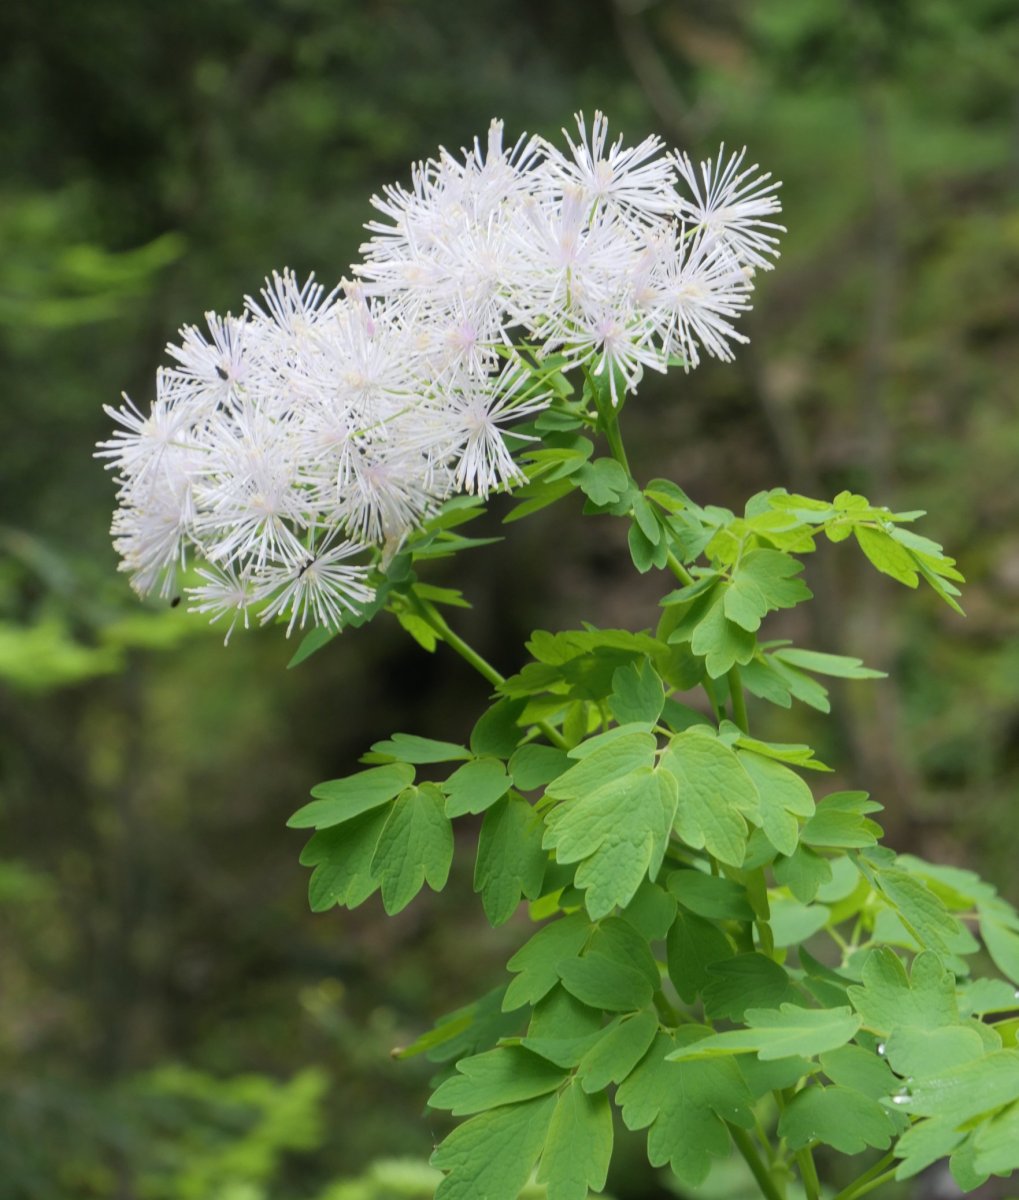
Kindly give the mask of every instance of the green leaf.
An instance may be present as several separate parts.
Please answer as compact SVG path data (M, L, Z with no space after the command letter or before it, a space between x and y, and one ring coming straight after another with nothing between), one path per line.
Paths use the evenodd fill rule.
M857 1045L850 1044L820 1055L820 1063L823 1071L833 1083L863 1094L875 1100L890 1096L899 1085L886 1060L875 1053Z
M433 1062L446 1062L464 1057L490 1045L512 1032L519 1026L519 1016L503 1013L502 1004L505 988L500 986L477 1000L439 1018L433 1027L418 1038L410 1045L392 1052L395 1058L404 1059L423 1053Z
M916 956L909 978L901 959L889 947L879 947L870 951L862 967L862 985L848 988L849 998L867 1028L886 1035L895 1027L910 1027L930 1029L957 1024L959 1020L954 977L943 965L936 954L928 952Z
M639 932L637 928L622 916L614 916L600 921L589 942L588 951L601 953L628 965L642 974L653 989L660 985L660 974L657 962L650 948L647 938Z
M470 750L478 757L488 756L507 760L517 748L524 733L517 722L526 703L521 699L504 698L499 700L485 712L475 725L470 736Z
M1013 986L1001 980L981 978L970 981L959 988L957 995L962 1016L994 1014L1019 1011L1019 1000Z
M887 673L864 667L860 659L846 656L836 655L792 647L775 650L773 657L789 665L824 675L855 680L885 678Z
M777 892L770 899L770 920L775 946L780 949L801 945L830 922L831 913L827 907L817 904L805 905L794 899Z
M509 763L509 771L516 787L523 791L531 791L547 785L564 773L572 765L564 752L554 747L534 744L528 744L519 748L511 757Z
M553 1096L542 1096L529 1101L482 1113L456 1128L435 1151L430 1159L431 1165L449 1172L436 1191L435 1200L516 1200L526 1184L543 1145L556 1101Z
M297 650L287 664L287 669L294 668L321 649L340 633L340 630L322 625L313 629L303 637Z
M808 904L815 899L820 888L832 880L832 870L829 862L807 846L799 845L791 856L777 858L772 866L778 884L789 888L793 895L804 904Z
M377 754L397 759L404 763L425 764L470 759L471 755L465 746L404 733L396 733L389 739L373 744L372 751Z
M566 478L548 483L538 480L515 490L514 495L518 503L503 519L503 523L512 523L522 519L552 504L572 492L576 486L572 479Z
M792 1056L808 1058L843 1045L852 1038L860 1026L860 1019L847 1007L828 1009L807 1009L786 1002L777 1009L747 1009L745 1019L749 1027L711 1035L674 1053L677 1060L756 1052L761 1060L769 1061Z
M602 506L611 504L625 494L630 486L629 476L620 464L611 458L600 458L587 463L575 472L575 479L584 493L595 505Z
M594 929L583 914L575 913L555 920L540 929L508 960L507 969L519 975L509 984L504 1001L505 1010L510 1011L524 1004L536 1004L559 982L558 964L565 959L578 956Z
M895 1156L904 1159L897 1169L895 1179L902 1180L912 1177L953 1151L963 1140L965 1135L955 1130L953 1121L944 1117L920 1122L905 1132L895 1146Z
M543 825L540 818L526 801L515 795L500 798L486 813L480 833L474 879L474 889L481 893L483 906L488 919L493 926L498 926L510 918L516 910L522 895L534 900L540 895L547 859L541 843Z
M557 1089L565 1078L564 1071L520 1046L509 1046L496 1049L458 1061L456 1065L457 1073L440 1084L428 1101L429 1107L448 1110L455 1116L468 1115L540 1096Z
M384 907L389 916L400 911L418 894L425 882L436 892L445 886L453 856L453 838L451 825L444 811L444 797L436 785L427 783L417 787L406 788L395 800L379 838L370 869L380 880Z
M981 906L979 929L988 951L997 968L1014 983L1019 984L1019 933L1014 929Z
M661 939L665 937L674 920L677 909L676 901L665 889L649 880L645 880L621 916L649 941Z
M693 730L675 735L661 759L662 768L675 779L680 794L675 819L676 832L690 846L697 849L706 847L711 854L727 865L739 867L744 859L748 829L742 813L755 814L759 808L756 788L732 751L717 740Z
M656 518L654 511L643 495L638 492L632 496L631 507L634 520L647 540L656 546L662 541L663 529Z
M395 616L401 627L427 652L433 652L438 642L438 637L431 625L414 612L393 606L390 610Z
M608 738L593 738L570 753L570 757L582 757L578 763L556 779L547 787L546 794L551 800L582 800L591 790L625 778L640 768L649 769L654 765L657 743L651 733L612 730Z
M706 671L713 678L718 678L726 674L735 663L744 664L750 661L755 652L756 641L753 635L726 617L724 609L724 592L720 591L695 629L689 642L694 655L704 658Z
M447 816L453 818L468 814L476 814L486 811L510 789L512 782L502 761L496 758L486 757L472 760L457 769L440 787L446 795L445 810Z
M814 813L814 801L809 787L797 774L776 760L740 749L737 753L739 763L756 788L760 804L760 823L769 840L780 853L789 856L796 850L800 832L799 817L808 818Z
M653 566L664 567L668 559L669 548L668 541L664 538L657 542L653 542L647 537L638 524L634 523L630 527L628 533L628 544L632 561L639 572L643 574L649 571Z
M929 948L944 954L971 953L978 949L977 943L954 915L949 912L943 903L922 880L899 868L878 866L873 872L873 881L921 949Z
M548 1130L537 1178L547 1184L549 1200L587 1200L589 1190L598 1191L605 1185L612 1152L613 1138L613 1123L608 1097L603 1093L588 1095L574 1078L559 1096Z
M673 1053L686 1048L692 1038L698 1038L704 1030L688 1026L674 1033L661 1032L642 1061L619 1087L616 1098L625 1124L631 1130L648 1128L648 1159L653 1167L669 1165L680 1181L689 1185L701 1184L707 1176L715 1159L726 1158L732 1149L725 1120L744 1126L753 1122L750 1110L753 1099L733 1059L704 1062L670 1062Z
M843 1154L852 1155L860 1153L868 1147L887 1149L896 1130L888 1114L877 1101L853 1090L836 1086L828 1088L812 1085L798 1092L782 1113L778 1127L778 1134L787 1140L791 1149L798 1150L817 1140L830 1145Z
M886 1056L891 1067L900 1076L916 1079L933 1074L940 1074L953 1067L980 1057L984 1054L984 1043L976 1030L959 1025L927 1029L900 1025L894 1027L886 1043Z
M603 1012L591 1008L570 995L561 985L557 985L542 999L534 1005L528 1025L526 1041L533 1039L550 1040L572 1039L582 1035L586 1038L590 1034L602 1035L605 1030Z
M586 1092L603 1091L610 1083L620 1084L626 1079L647 1051L659 1029L658 1017L652 1012L645 1011L617 1020L618 1024L584 1053L578 1066L577 1077Z
M793 606L803 600L810 599L812 594L803 582L793 577L802 571L804 565L784 552L768 549L756 549L745 554L734 571L730 585L725 592L723 604L725 616L749 632L757 631L766 612Z
M946 1117L957 1128L983 1114L1019 1100L1019 1049L1001 1050L917 1081L902 1104L905 1110L917 1116Z
M386 809L376 809L365 813L342 825L315 833L305 847L300 860L303 865L315 866L309 885L309 900L312 911L322 912L337 904L353 909L362 903L378 889L379 881L371 870L371 864L378 841L388 816Z
M413 767L403 761L363 770L342 779L325 782L312 789L314 800L297 811L288 822L288 827L324 829L352 819L367 811L387 803L413 782L415 773Z
M742 1021L747 1008L772 1008L796 998L785 969L763 954L752 952L717 960L706 968L707 981L703 989L703 999L706 1015L713 1020L722 1019Z
M857 540L865 555L879 571L886 574L910 587L917 588L919 579L912 556L902 545L883 530L863 525L855 525L854 532Z
M621 726L632 722L653 723L657 721L665 705L665 696L660 678L648 661L644 660L617 668L612 677L612 693L608 700L608 707Z
M1019 1104L1014 1104L994 1116L977 1130L973 1137L974 1164L977 1170L986 1174L1006 1175L1019 1169Z
M867 813L880 811L882 805L870 800L866 792L836 792L819 801L815 813L806 823L800 833L801 841L809 845L830 848L864 848L876 845L881 833L880 826L866 817Z
M669 975L677 992L686 1004L692 1004L710 978L709 967L733 955L733 949L726 935L711 921L680 910L668 935L667 944L667 956Z
M551 784L545 795L569 799L547 813L543 846L554 849L559 863L580 862L575 878L576 886L585 891L585 904L593 919L605 916L615 905L626 906L646 876L655 877L663 859L676 806L675 784L669 775L646 765L618 774L621 767L632 762L654 760L654 740L650 735L636 734L622 738L591 755ZM625 822L620 820L620 813L627 813Z
M589 952L578 958L568 958L558 964L558 974L568 992L585 1004L611 1012L627 1012L642 1009L651 1001L654 989L643 973L628 964L599 952Z
M667 885L670 892L690 912L711 920L730 920L749 921L755 917L744 886L723 876L714 876L695 869L682 869L669 874Z

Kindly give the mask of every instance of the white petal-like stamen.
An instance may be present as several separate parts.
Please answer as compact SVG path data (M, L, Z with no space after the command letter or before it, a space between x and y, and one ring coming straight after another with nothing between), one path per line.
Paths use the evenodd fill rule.
M744 152L695 165L653 136L628 148L598 112L589 128L582 115L564 150L534 136L506 145L501 121L458 156L445 150L413 166L409 184L383 188L354 276L329 292L311 277L302 283L289 269L271 276L240 317L206 313L206 331L186 325L157 375L156 398L147 414L125 396L123 406L105 410L118 428L95 451L116 478L119 499L112 532L122 565L139 593L174 594L178 573L194 556L198 582L187 587L191 608L233 628L255 610L262 621L288 618L288 632L309 622L336 627L372 600L372 570L384 570L408 537L455 491L487 496L527 481L514 454L535 438L518 430L553 400L544 377L553 354L560 369L584 368L617 405L636 391L645 370L663 371L679 356L689 370L704 352L727 361L743 337L734 323L749 306L755 268L768 268L777 252L778 183L744 163Z

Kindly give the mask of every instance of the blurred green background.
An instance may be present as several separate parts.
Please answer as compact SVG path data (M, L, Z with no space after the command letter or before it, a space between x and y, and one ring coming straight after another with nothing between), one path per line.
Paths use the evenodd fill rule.
M462 740L486 691L458 660L424 653L387 620L343 638L298 671L284 671L293 648L276 628L234 637L228 650L198 617L134 601L108 542L113 482L90 455L121 389L146 403L165 342L209 308L236 311L269 270L287 265L332 284L356 257L370 194L443 144L458 148L502 115L510 132L555 133L577 109L603 109L631 139L655 130L699 157L742 143L782 180L788 234L777 271L764 279L738 364L644 386L625 418L639 473L671 475L700 501L739 505L756 489L778 485L827 496L847 486L895 507L930 510L921 530L945 542L968 576L965 621L861 567L859 557L834 546L807 568L819 602L774 629L817 649L856 654L893 677L836 693L835 716L758 714L763 732L813 740L841 777L883 800L893 846L976 868L1019 900L1019 391L1019 14L1013 0L477 0L10 0L0 8L0 465L0 1196L5 1200L371 1200L431 1195L428 1171L377 1159L424 1159L446 1126L423 1110L428 1068L388 1057L440 1014L494 986L525 925L487 931L470 891L469 844L448 891L387 920L378 908L311 916L298 836L283 825L314 783L347 772L370 742L396 729ZM653 623L657 580L633 581L622 531L572 510L511 528L507 541L454 563L456 581L476 602L460 626L504 670L514 670L531 627ZM632 1145L609 1184L618 1200L668 1196ZM724 1174L711 1195L738 1197L742 1183Z

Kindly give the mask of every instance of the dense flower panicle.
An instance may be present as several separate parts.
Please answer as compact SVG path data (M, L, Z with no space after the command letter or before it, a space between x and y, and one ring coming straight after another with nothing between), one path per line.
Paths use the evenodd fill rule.
M410 186L392 185L371 200L376 212L352 277L331 290L287 270L272 275L239 316L206 313L204 329L186 325L157 373L155 398L147 414L125 396L122 407L105 409L118 428L96 451L119 480L113 540L137 591L171 597L192 556L197 564L188 592L190 608L227 624L226 640L240 621L284 619L289 632L310 622L335 627L372 600L372 573L453 493L489 494L527 481L514 452L534 438L513 430L551 403L542 358L606 379L613 405L636 391L645 370L665 371L676 360L695 368L703 352L728 361L734 343L746 340L733 323L750 305L754 270L769 269L777 252L778 183L744 163L745 151L695 165L653 136L628 148L599 112L589 126L581 115L562 149L539 137L522 137L507 148L499 120L458 157L445 150L412 168Z

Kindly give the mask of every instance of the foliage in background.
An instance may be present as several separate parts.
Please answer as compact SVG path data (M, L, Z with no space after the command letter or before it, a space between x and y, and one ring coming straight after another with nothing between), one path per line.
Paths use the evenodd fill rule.
M303 882L277 832L309 776L341 775L382 724L453 738L484 689L371 631L322 657L317 673L281 673L287 648L255 638L224 659L219 638L155 613L151 633L170 653L107 635L134 605L113 569L105 528L111 488L86 451L106 430L100 407L124 386L141 397L161 345L208 304L228 305L278 263L343 270L356 252L364 195L442 138L457 146L499 112L511 127L543 130L573 108L605 106L635 135L651 128L705 151L722 135L748 145L781 176L792 235L737 377L707 373L645 399L648 417L630 432L636 466L649 459L639 442L671 447L662 471L719 504L781 479L812 495L861 490L901 508L931 508L970 579L965 623L919 601L897 617L878 578L821 554L809 570L813 591L844 590L863 614L841 644L792 620L783 634L893 670L896 683L855 692L817 739L823 758L848 754L854 782L897 797L886 814L896 846L973 865L1007 887L1019 840L1014 819L1019 571L1015 485L1019 435L1015 390L1019 219L1014 20L1008 0L897 4L597 3L580 26L570 3L489 4L466 20L460 3L280 1L255 9L228 0L139 7L116 0L48 7L16 0L0 11L0 142L6 171L0 205L0 352L6 365L0 467L4 488L2 763L2 1041L6 1104L23 1106L22 1143L44 1128L30 1083L45 1074L79 1116L100 1107L113 1082L169 1059L224 1077L258 1069L285 1080L311 1061L327 1063L337 1089L302 1198L391 1145L394 1123L422 1159L431 1147L417 1126L419 1082L387 1066L387 1051L476 983L489 987L516 936L463 960L475 926L443 936L459 904L406 915L385 935L373 913L337 923L303 918ZM480 602L466 618L475 640L509 673L514 639L577 605L602 624L639 624L655 598L621 582L612 562L625 548L593 523L583 539L544 533L562 563L552 591L527 582L526 565L542 551L523 527L506 544L505 567L482 551L465 586ZM67 1195L51 1174L74 1121L45 1125L49 1156L11 1186L27 1195ZM615 1191L635 1198L651 1186L632 1162ZM92 1138L89 1153L105 1162L106 1141ZM394 978L384 964L397 950L404 965ZM115 1195L97 1172L92 1195ZM781 714L764 732L782 738Z

